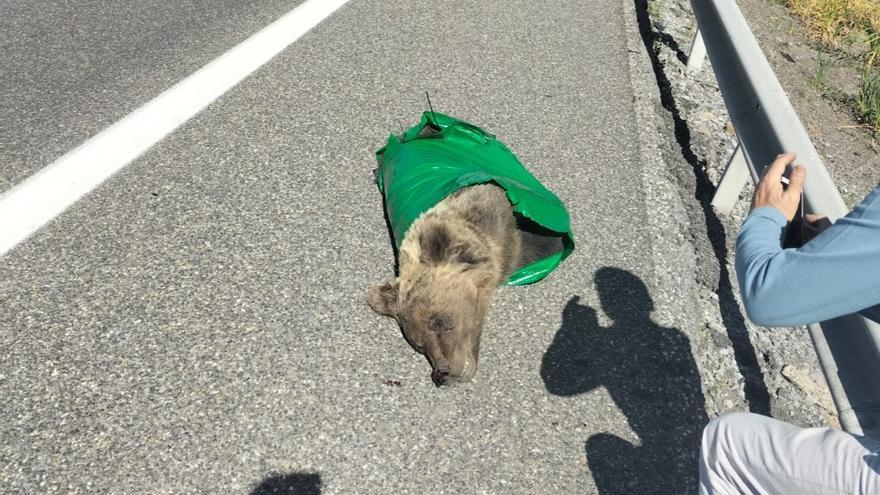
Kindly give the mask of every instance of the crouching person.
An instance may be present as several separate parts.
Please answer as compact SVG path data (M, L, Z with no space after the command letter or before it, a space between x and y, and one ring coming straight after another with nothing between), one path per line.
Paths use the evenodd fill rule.
M788 189L783 189L781 179L787 165L795 159L793 153L779 156L756 186L751 211L737 238L735 266L744 304L750 320L762 326L791 326L809 324L857 312L880 323L880 186L872 192L851 212L798 249L782 249L781 235L785 225L795 217L806 172L802 166L794 167ZM703 432L700 460L700 494L880 494L880 439L867 438L828 428L800 428L778 420L750 413L735 413L722 416L709 423Z

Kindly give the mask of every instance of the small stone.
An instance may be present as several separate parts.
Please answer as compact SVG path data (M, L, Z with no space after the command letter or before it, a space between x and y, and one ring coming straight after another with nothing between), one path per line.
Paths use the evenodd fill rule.
M810 376L808 372L798 367L787 364L782 367L781 372L782 376L799 389L810 399L815 403L827 411L831 412L835 411L834 404L827 387L819 383Z
M731 121L727 121L724 128L726 134L727 134L732 137L736 137L736 131L734 126Z
M710 127L703 122L699 122L695 127L696 132L703 135L704 136L712 136L712 131Z
M708 322L707 327L715 331L725 335L727 334L726 328L721 324L717 322Z

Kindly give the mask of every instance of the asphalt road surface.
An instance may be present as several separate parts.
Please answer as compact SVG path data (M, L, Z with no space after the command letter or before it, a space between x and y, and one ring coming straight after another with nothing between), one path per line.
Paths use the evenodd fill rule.
M634 88L651 73L631 69L632 15L621 0L437 2L353 0L269 63L0 260L0 492L261 493L291 489L298 493L674 493L693 491L698 434L707 419L687 331L651 316L666 301L688 301L684 282L663 276L674 257L648 227L658 207L651 200L639 134L647 130L634 113ZM393 321L374 315L365 304L367 285L393 276L393 258L379 195L372 181L373 153L398 126L413 124L425 108L424 91L429 91L436 109L480 125L496 135L567 205L578 245L573 255L545 281L532 286L500 289L494 301L475 383L435 389L427 362L407 345ZM2 19L0 60L2 85L0 170L7 189L297 5L291 1L226 2L121 2L113 8L87 0L16 2Z

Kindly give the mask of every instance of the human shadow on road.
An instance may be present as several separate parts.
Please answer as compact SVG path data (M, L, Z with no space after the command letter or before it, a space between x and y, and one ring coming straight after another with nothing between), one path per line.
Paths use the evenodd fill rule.
M250 495L263 495L278 494L301 495L320 495L322 487L322 482L320 474L314 473L295 472L286 474L276 474L268 477L252 490Z
M585 446L589 468L600 494L669 493L690 493L696 490L698 471L697 459L702 428L708 423L701 387L701 382L687 336L680 330L657 325L650 318L653 301L644 283L636 276L625 270L605 267L596 272L595 283L604 312L614 323L606 328L599 325L596 310L579 303L579 297L573 297L564 308L562 325L543 358L540 374L549 392L561 396L573 396L604 386L640 441L638 446L609 433L595 434L587 440Z

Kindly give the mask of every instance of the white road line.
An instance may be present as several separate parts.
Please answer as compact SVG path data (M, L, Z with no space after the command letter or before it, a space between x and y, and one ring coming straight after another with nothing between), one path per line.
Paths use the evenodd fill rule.
M267 62L347 2L349 0L307 0L274 22L81 145L17 185L0 195L0 256L4 255L22 241L196 114Z

